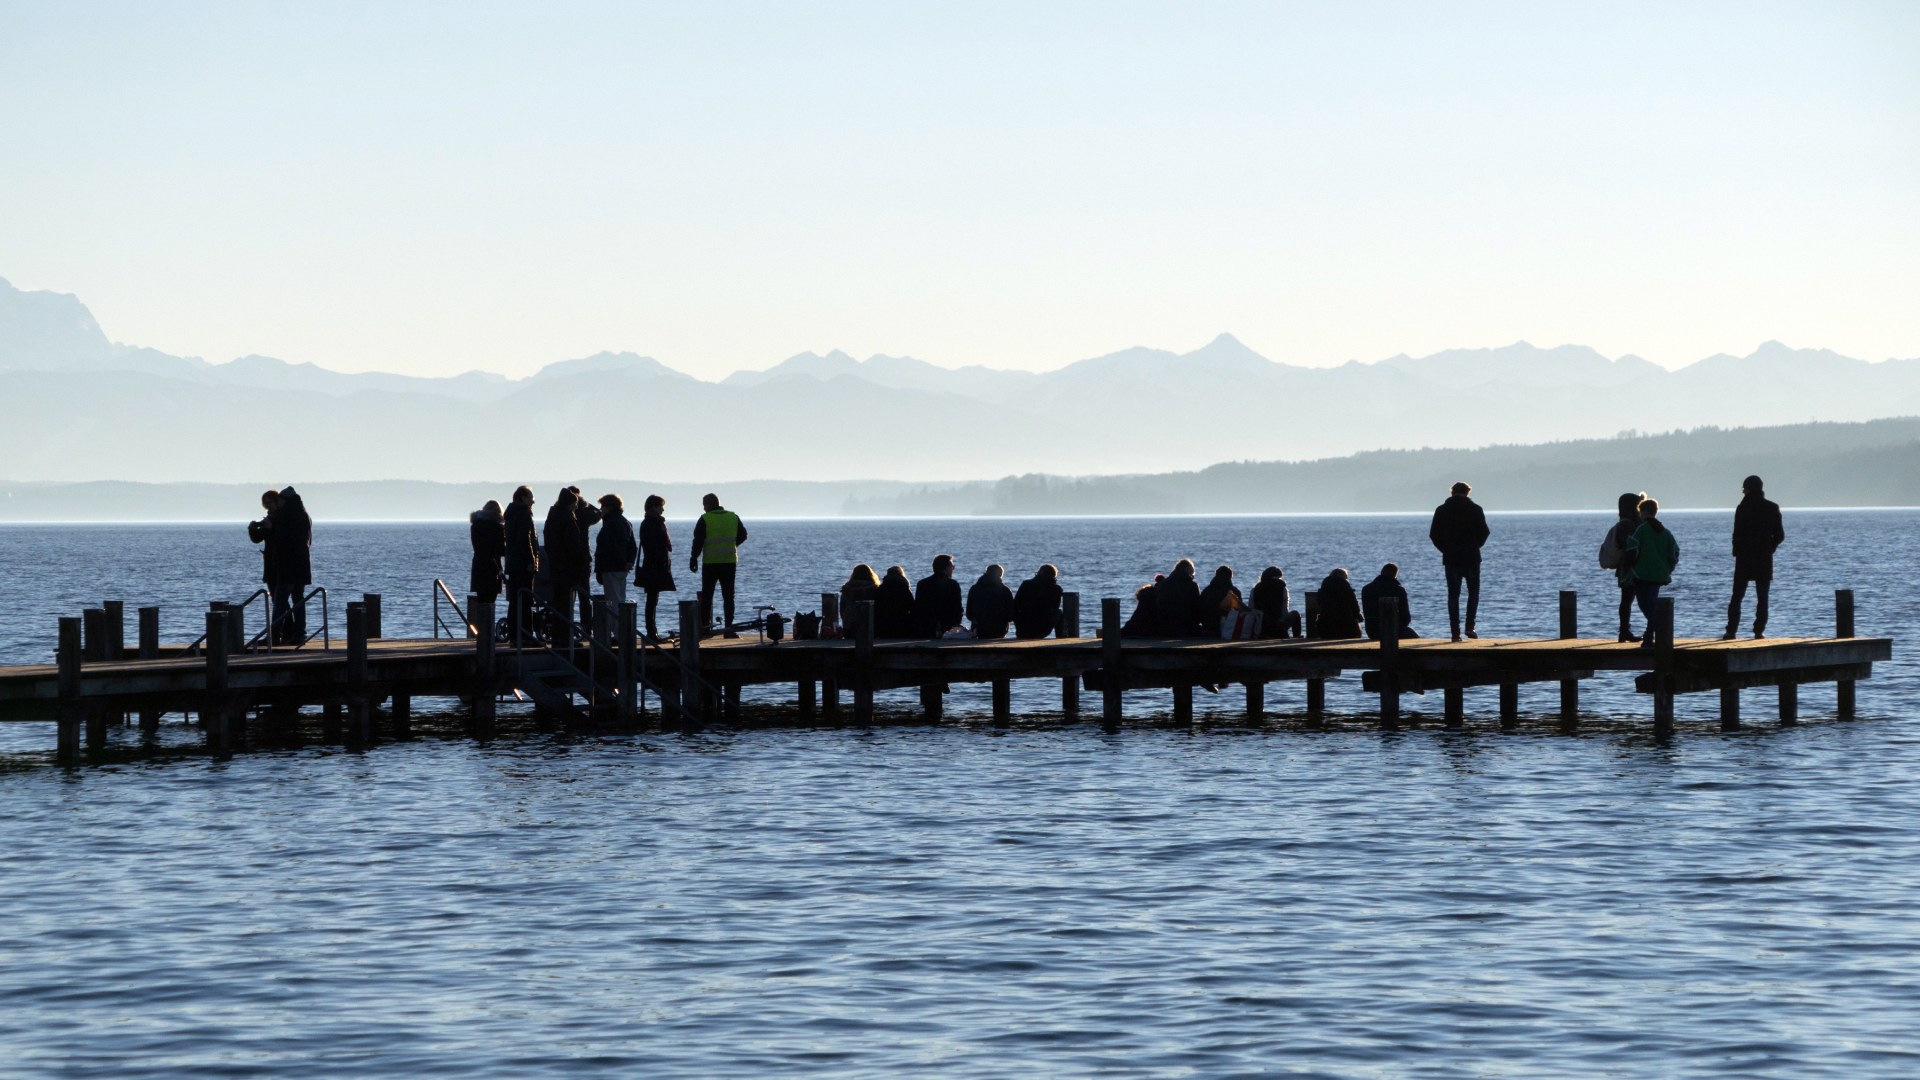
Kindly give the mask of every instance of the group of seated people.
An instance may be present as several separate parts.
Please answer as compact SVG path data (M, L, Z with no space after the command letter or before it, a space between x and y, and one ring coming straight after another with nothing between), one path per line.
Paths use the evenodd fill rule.
M1134 638L1219 638L1235 612L1259 612L1257 638L1381 638L1387 633L1379 602L1384 596L1397 599L1396 637L1413 638L1406 591L1398 581L1398 564L1388 563L1377 577L1356 593L1344 568L1335 568L1319 585L1316 625L1309 627L1290 606L1290 588L1280 567L1267 567L1245 600L1229 566L1220 566L1206 587L1198 586L1194 562L1182 558L1170 572L1135 590L1136 606L1121 635ZM857 564L840 591L841 620L850 619L855 601L873 601L874 638L1005 638L1010 628L1018 639L1038 639L1055 634L1060 627L1062 591L1055 566L1044 564L1015 591L1006 584L1002 565L990 565L963 597L952 556L943 554L933 559L933 573L913 585L900 565L892 566L879 578L868 564Z

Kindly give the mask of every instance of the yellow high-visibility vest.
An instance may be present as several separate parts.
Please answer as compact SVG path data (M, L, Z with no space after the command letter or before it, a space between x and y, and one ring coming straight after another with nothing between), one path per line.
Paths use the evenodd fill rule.
M740 528L740 519L730 511L722 509L703 513L701 520L706 528L702 549L702 557L707 564L737 563L737 539Z

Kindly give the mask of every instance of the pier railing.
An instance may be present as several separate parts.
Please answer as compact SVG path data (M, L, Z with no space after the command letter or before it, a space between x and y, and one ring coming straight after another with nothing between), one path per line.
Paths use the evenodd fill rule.
M433 580L433 638L438 639L443 629L449 638L470 638L478 636L479 630L472 622L468 615L461 607L442 579ZM465 632L456 635L441 617L441 601L443 597L455 616L461 623ZM487 632L492 632L492 628L488 627Z

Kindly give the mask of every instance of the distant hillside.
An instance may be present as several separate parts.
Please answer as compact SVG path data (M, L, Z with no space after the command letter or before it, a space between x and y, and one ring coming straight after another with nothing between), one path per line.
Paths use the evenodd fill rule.
M1788 506L1920 506L1920 416L1860 423L1721 429L1466 450L1379 451L1303 462L1243 462L1219 464L1196 472L1075 478L1030 474L989 482L921 487L892 495L849 499L844 512L855 515L1064 515L1411 511L1433 507L1456 479L1472 483L1477 501L1495 510L1608 509L1623 491L1645 491L1674 508L1727 507L1737 502L1743 477L1761 474L1771 498Z

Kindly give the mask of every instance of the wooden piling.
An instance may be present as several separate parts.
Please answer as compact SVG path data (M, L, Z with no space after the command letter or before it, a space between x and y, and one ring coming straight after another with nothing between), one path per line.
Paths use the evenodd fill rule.
M1519 715L1518 702L1519 683L1500 683L1499 688L1499 721L1502 729L1511 729L1517 727Z
M1380 643L1381 657L1379 704L1381 725L1390 730L1397 728L1400 715L1398 665L1399 651L1398 622L1398 597L1382 597L1377 600L1377 614L1383 627Z
M1103 723L1109 726L1118 725L1122 717L1124 676L1122 665L1121 619L1120 614L1121 600L1113 598L1102 598L1101 605Z
M1176 685L1172 687L1173 709L1173 718L1175 722L1189 724L1193 723L1193 685Z
M116 663L125 659L125 647L124 602L116 600L103 601L105 660Z
M1741 725L1739 687L1726 686L1719 689L1720 717L1721 731L1737 731Z
M680 708L682 723L692 724L706 719L703 706L703 695L699 680L699 651L700 629L699 602L695 600L678 600L680 681Z
M1835 591L1836 617L1836 638L1851 638L1855 637L1854 622L1854 593L1850 588ZM1837 716L1841 719L1853 719L1855 715L1855 680L1841 680L1836 683L1837 695Z
M855 645L855 690L854 719L857 724L871 724L873 717L873 687L872 670L874 633L873 618L873 600L855 601L850 615L853 622L853 638Z
M1265 716L1264 696L1265 682L1250 681L1245 684L1247 717L1249 721L1256 722L1263 720Z
M411 694L396 692L391 697L390 715L394 737L400 740L405 740L411 738Z
M996 679L991 681L992 718L995 724L1004 725L1010 722L1011 713L1010 700L1011 679Z
M639 703L640 694L637 667L638 625L638 604L634 601L624 601L618 604L616 622L618 633L618 673L619 715L622 721L636 724L640 718Z
M1658 624L1654 663L1654 723L1656 737L1671 737L1674 729L1674 696L1671 679L1673 650L1674 600L1670 597L1661 597L1658 602L1656 620Z
M346 739L349 745L364 747L370 745L372 733L368 654L368 618L365 604L351 601L346 607L346 628L347 722Z
M1325 678L1306 678L1306 707L1307 719L1311 722L1323 722L1325 717Z
M228 737L229 704L228 699L228 667L229 655L228 612L223 604L219 610L210 610L206 615L205 688L201 713L207 748L216 754L224 756L229 752Z
M814 715L816 700L816 682L812 680L802 680L798 682L797 704L798 714L802 720L812 720Z
M1798 718L1798 684L1791 682L1782 682L1778 687L1778 706L1779 720L1783 723L1796 723Z
M83 642L82 648L84 663L97 663L106 661L105 628L105 613L103 609L89 608L82 612Z
M838 716L840 709L840 690L838 678L823 677L821 681L821 691L823 714L830 719ZM821 593L821 623L823 630L829 627L840 628L839 597L837 593Z
M490 599L470 598L469 613L481 630L475 640L475 676L473 696L473 717L474 735L485 739L493 734L497 711L496 640L494 610L494 601Z
M1451 730L1461 729L1464 725L1464 687L1448 687L1443 690L1444 700L1444 716L1445 726Z
M369 640L383 639L382 622L382 594L363 594L363 600L366 623L366 635Z
M923 683L920 687L920 701L925 719L936 722L943 718L943 698L942 685L938 683Z
M1078 639L1080 634L1079 592L1065 592L1062 596L1061 624L1058 637ZM1063 718L1070 722L1077 721L1079 716L1081 681L1076 675L1061 678Z
M155 606L138 608L138 660L150 660L159 658L159 640L160 634L159 623L160 608Z
M58 624L57 664L58 679L57 690L60 706L57 720L56 749L57 757L64 762L77 758L80 748L81 730L85 716L85 706L81 697L81 677L83 654L82 617L59 617Z
M1562 590L1559 594L1559 637L1563 640L1577 639L1577 590ZM1579 708L1579 681L1570 679L1560 681L1560 717L1564 725L1577 723Z
M1307 638L1318 638L1318 627L1319 599L1317 590L1303 592L1303 635Z

